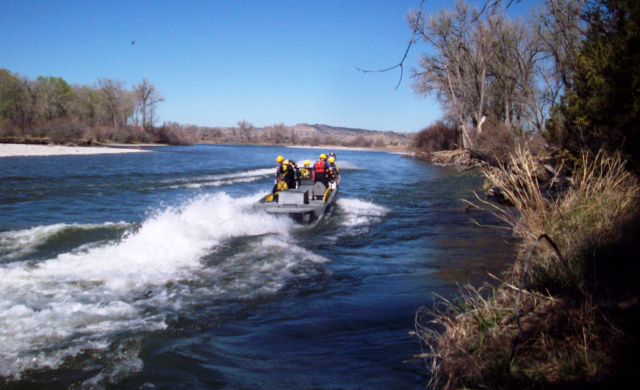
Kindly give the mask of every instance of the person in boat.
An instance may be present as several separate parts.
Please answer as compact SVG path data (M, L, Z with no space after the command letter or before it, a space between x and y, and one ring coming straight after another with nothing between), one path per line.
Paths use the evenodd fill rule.
M270 195L266 198L266 202L278 201L278 197L280 192L287 189L287 184L282 180L278 179L275 184L271 195Z
M329 168L328 172L329 174L329 179L332 181L338 180L337 179L339 175L339 170L335 162L335 157L332 156L328 158Z
M300 178L303 179L311 179L312 177L312 170L311 163L309 160L305 160L303 168L300 169Z
M323 183L328 188L328 178L327 174L330 167L327 161L327 157L324 153L319 156L318 161L314 164L314 168L313 173L314 183L319 181Z
M333 157L334 158L334 162L337 158L336 154L332 151L330 151L329 156L329 158Z
M280 181L284 182L289 189L296 188L296 184L297 180L296 176L297 164L288 159L284 159L283 156L277 156L276 161L280 164L277 168L277 182L273 191L274 195Z

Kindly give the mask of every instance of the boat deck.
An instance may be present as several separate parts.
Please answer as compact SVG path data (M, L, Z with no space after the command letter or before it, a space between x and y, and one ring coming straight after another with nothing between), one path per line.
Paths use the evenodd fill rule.
M283 190L277 196L277 198L270 202L266 201L271 195L264 196L258 203L263 209L269 213L276 214L287 214L292 216L305 222L321 218L327 208L334 202L338 189L337 185L326 187L320 182L315 183L309 179L302 179L299 188Z

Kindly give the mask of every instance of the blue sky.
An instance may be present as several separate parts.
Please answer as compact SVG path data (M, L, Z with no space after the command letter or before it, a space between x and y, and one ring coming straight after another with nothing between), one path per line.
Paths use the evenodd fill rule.
M355 68L380 69L395 65L402 57L411 34L404 17L408 11L419 6L420 0L362 0L156 1L120 0L102 1L58 1L0 0L0 68L34 79L41 75L61 77L71 84L94 85L100 77L124 80L128 88L146 78L155 85L165 100L158 108L158 119L202 126L234 126L238 121L245 120L258 127L281 123L288 125L306 123L415 133L440 118L442 113L435 99L416 96L410 88L409 68L416 65L416 57L425 50L424 44L413 47L405 64L405 76L400 87L394 91L400 75L398 69L385 73L361 73ZM452 6L452 1L425 0L426 11ZM519 9L528 9L528 5L518 4Z

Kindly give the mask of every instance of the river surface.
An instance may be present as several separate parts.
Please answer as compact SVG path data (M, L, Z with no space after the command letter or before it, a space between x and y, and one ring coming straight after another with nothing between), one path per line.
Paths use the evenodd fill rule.
M497 224L491 215L477 210L467 213L462 199L474 199L472 191L481 189L483 177L476 171L462 173L391 153L336 150L342 180L338 200L330 214L314 226L300 225L289 219L267 215L252 205L272 188L277 154L296 161L316 160L321 149L223 145L198 145L190 147L159 147L137 154L0 158L0 388L217 389L423 389L429 380L424 360L412 358L423 351L413 334L415 312L422 306L431 306L437 296L452 297L465 282L481 283L484 268L498 270L510 260L512 247L496 230L477 226Z

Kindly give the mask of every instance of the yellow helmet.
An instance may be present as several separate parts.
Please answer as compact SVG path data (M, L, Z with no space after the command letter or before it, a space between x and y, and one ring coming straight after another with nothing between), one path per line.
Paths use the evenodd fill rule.
M327 159L327 158L326 154L320 154L319 158L322 159Z
M328 161L329 163L333 163L335 162L335 158L332 156L330 157L329 157Z
M276 159L277 162L280 163L284 160L283 156L278 156Z
M304 163L305 166L309 165L312 163L308 160L305 160Z

